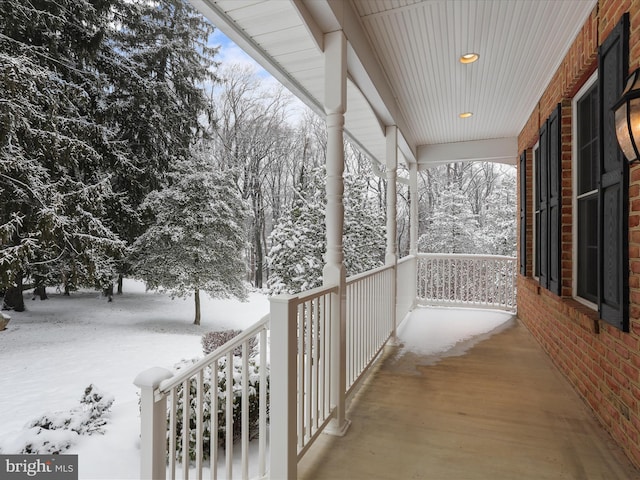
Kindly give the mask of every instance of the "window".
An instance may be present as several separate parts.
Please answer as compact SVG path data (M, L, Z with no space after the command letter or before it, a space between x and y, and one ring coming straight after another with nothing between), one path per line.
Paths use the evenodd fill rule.
M598 240L599 170L599 125L598 104L599 98L597 74L594 74L578 93L573 102L574 134L573 169L574 217L574 254L573 259L574 273L573 296L595 309L598 302Z

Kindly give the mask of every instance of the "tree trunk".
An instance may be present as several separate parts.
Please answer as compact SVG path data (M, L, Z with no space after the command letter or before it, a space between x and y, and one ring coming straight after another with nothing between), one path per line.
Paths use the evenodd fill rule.
M108 298L108 302L112 302L113 296L113 285L111 282L107 287L103 289L103 295L107 297Z
M120 295L123 293L123 276L121 272L118 276L117 290L117 294Z
M15 281L15 286L7 288L4 298L3 309L13 310L19 312L21 312L25 310L24 300L22 290L23 292L23 283L22 272L16 274Z
M257 225L254 233L255 235L255 246L256 250L255 255L255 288L262 288L263 278L263 273L262 269L263 263L263 255L261 237L261 230L259 225Z
M200 325L201 317L200 299L199 290L198 288L195 288L194 296L195 302L195 315L194 324L196 325Z
M44 284L40 284L34 288L33 301L38 296L39 296L41 301L44 300L48 299L48 297L46 291L46 287Z

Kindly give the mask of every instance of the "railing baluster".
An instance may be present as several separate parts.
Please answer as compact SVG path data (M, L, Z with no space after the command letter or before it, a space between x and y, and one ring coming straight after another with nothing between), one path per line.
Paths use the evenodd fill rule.
M249 476L248 466L249 462L248 449L249 451L249 374L249 340L245 340L242 345L242 385L241 416L241 444L242 477L244 480L248 480Z
M169 464L170 478L175 480L176 476L176 423L177 425L176 415L178 398L177 397L177 388L173 387L168 396L170 402L169 421Z
M226 376L226 415L225 424L226 430L225 453L226 471L227 479L231 479L233 475L233 431L234 427L233 422L233 407L234 401L233 378L233 352L231 351L226 354L226 366L225 370Z
M182 448L182 453L183 455L182 462L183 480L189 480L189 466L190 460L189 456L190 444L190 401L190 387L191 379L189 378L183 382L183 394L182 399L183 403L182 416L183 431Z
M304 445L305 426L304 423L304 387L305 383L304 358L304 302L298 306L297 338L298 342L297 358L298 360L298 391L297 408L298 418L297 422L298 438L298 449L301 449Z
M210 394L211 404L210 408L211 422L210 457L210 474L211 480L217 480L218 460L218 433L219 429L218 412L218 381L219 361L215 360L211 365L210 370Z
M202 449L203 439L203 405L204 401L203 376L203 372L201 369L196 376L196 396L195 400L196 416L196 442L195 447L196 473L196 477L198 480L202 480L203 476L203 453Z
M312 401L313 393L311 388L312 382L312 372L313 368L312 351L312 318L313 314L312 305L312 301L306 302L305 329L305 382L305 404L304 408L305 412L306 438L306 442L312 434Z
M314 431L319 428L318 407L318 400L319 388L318 371L320 366L319 345L320 330L319 329L319 310L320 298L315 298L312 303L312 340L311 344L312 348L312 363L313 367L312 372L312 402L311 406L312 410L312 427Z
M260 362L259 369L260 367L259 401L259 456L258 477L263 478L266 474L266 441L267 425L266 421L267 413L267 331L263 328L259 334Z

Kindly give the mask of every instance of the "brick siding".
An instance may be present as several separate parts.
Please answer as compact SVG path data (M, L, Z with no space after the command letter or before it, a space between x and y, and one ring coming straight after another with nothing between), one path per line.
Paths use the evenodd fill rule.
M640 166L633 166L630 171L629 206L629 243L630 333L624 333L597 318L597 312L572 299L573 262L572 253L572 98L597 68L597 47L612 30L626 11L630 14L629 66L631 72L640 66L640 1L600 0L589 16L530 116L518 138L519 151L527 150L527 196L527 276L518 276L518 315L579 393L614 439L619 443L636 466L640 467ZM562 103L562 151L561 156L562 178L562 295L558 296L540 287L532 277L533 269L532 255L534 212L533 207L533 157L531 149L537 141L541 122L546 120L558 103Z

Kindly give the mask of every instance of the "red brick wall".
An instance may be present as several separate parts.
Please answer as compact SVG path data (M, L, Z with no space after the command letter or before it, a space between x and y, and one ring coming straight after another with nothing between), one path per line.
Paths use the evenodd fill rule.
M520 275L518 279L518 315L591 408L599 419L636 465L640 467L640 166L632 167L630 173L629 209L630 305L630 333L624 333L599 320L596 312L572 299L572 141L572 98L597 67L597 47L608 35L625 12L630 12L630 71L640 67L640 0L599 0L529 118L518 139L519 151L528 150L527 185L532 186L533 160L530 150L537 140L541 122L546 120L558 103L562 105L562 296L557 296L540 287L532 275L533 214L532 191L527 192L527 277Z

